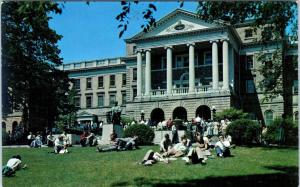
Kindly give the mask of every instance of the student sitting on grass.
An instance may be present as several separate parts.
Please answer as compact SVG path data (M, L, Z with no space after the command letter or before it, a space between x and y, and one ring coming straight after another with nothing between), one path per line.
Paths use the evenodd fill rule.
M40 132L38 132L37 135L33 141L31 142L30 147L35 148L41 148L42 144L42 140L41 142L42 138L42 135L41 137Z
M193 148L190 149L188 155L187 154L188 160L186 160L187 165L188 164L192 163L194 164L198 163L202 163L204 164L205 162L211 154L209 150L209 139L206 137L202 137L200 133L197 133L196 139L196 143L193 144Z
M23 168L24 170L27 167L26 164L22 167L21 156L19 155L15 155L17 156L11 156L13 157L9 159L6 165L2 167L2 175L7 176L11 176L16 173L14 172L17 171L19 169Z
M215 148L217 156L221 157L225 157L230 156L230 145L229 141L224 140L224 137L223 136L219 136L219 141L215 144Z
M169 134L165 134L164 137L165 138L161 141L160 146L160 152L164 152L162 153L167 152L170 148L171 150L172 145L171 138L170 140Z
M46 139L47 145L49 147L53 147L54 146L55 138L52 134L52 132L50 131L47 137L47 141Z
M58 139L55 140L54 147L54 152L57 154L61 154L68 153L67 147L64 140L63 141L63 136L59 136Z
M99 152L112 151L116 150L117 151L129 150L136 149L138 148L137 143L138 136L133 136L135 137L121 138L116 138L113 144L96 147Z
M176 144L170 149L165 153L164 152L163 156L167 156L180 157L186 154L188 150L188 138L187 140L186 136L182 136L181 138L181 142Z

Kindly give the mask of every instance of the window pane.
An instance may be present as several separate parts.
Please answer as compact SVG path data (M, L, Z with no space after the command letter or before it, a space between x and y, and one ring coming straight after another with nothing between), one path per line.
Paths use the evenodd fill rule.
M92 96L86 96L86 108L91 108L92 104Z
M103 77L101 76L102 77L98 77L98 87L101 88L103 87Z
M137 69L135 68L133 68L133 81L136 81L137 79Z
M75 79L74 82L74 86L76 90L80 90L80 79Z
M115 75L110 75L110 86L115 86Z
M204 55L204 64L212 64L212 53L210 52L205 52Z
M250 55L246 57L246 69L248 70L253 69L253 55Z
M122 85L125 86L126 86L126 74L122 74Z
M123 105L126 104L126 94L124 92L122 95L122 103Z
M247 38L252 37L253 31L252 33L252 29L249 29L245 30L245 38Z
M273 120L273 112L269 110L270 111L266 111L265 114L265 122L267 126L271 124Z
M104 106L104 95L98 95L98 106L100 107Z
M252 80L246 80L246 93L255 93L255 88L254 81Z
M294 93L298 93L298 80L294 80L293 83L293 85Z
M92 82L91 78L87 78L86 81L86 87L87 89L91 89L92 87Z
M110 106L114 106L116 101L116 95L110 95Z

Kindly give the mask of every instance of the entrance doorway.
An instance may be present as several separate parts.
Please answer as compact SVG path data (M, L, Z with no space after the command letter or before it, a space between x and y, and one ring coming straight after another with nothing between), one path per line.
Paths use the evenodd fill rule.
M196 110L196 116L200 115L198 116L202 118L205 120L211 119L211 111L209 107L205 105L203 105L199 106Z
M187 112L185 108L183 107L178 107L174 109L173 114L173 120L177 118L177 119L186 120L187 120Z
M158 124L160 122L165 120L164 113L164 111L160 108L156 108L152 110L150 117L152 122L156 124Z

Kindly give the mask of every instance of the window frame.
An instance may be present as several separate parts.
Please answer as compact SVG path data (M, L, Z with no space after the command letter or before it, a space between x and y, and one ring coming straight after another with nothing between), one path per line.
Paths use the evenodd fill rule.
M110 80L109 81L110 87L116 87L116 75L110 75L109 78ZM113 76L113 80L112 78ZM113 83L113 84L112 85L112 83Z
M88 90L92 89L92 77L87 77L86 80L86 89ZM89 87L89 85L90 85L90 86Z
M86 98L86 108L92 108L93 102L93 96L91 95L87 95L85 96ZM88 98L90 98L90 106L88 106Z
M212 65L212 52L210 51L205 51L203 54L203 65ZM207 56L206 58L207 54L211 54L211 63L206 63L206 62Z
M252 94L255 93L255 84L253 79L249 79L247 80L246 81L246 93ZM252 85L249 83L252 82L253 88L253 92L250 92L249 88L252 88L248 86Z
M104 107L105 105L105 97L104 93L101 93L97 95L97 106L100 107ZM102 97L102 105L99 104L99 100L100 102L99 97Z
M74 79L73 83L74 85L74 89L76 90L80 90L80 85L81 87L80 80L81 79ZM78 85L79 85L79 87L75 86ZM79 84L77 84L77 83L78 83Z
M104 76L98 76L98 88L104 88ZM101 83L102 81L102 86L100 86L100 79L102 79L102 80Z

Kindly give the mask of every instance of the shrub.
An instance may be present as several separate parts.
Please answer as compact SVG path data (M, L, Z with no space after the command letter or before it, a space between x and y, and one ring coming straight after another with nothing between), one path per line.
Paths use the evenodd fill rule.
M121 116L121 122L125 125L133 123L131 122L134 121L134 118L127 116Z
M232 140L235 144L242 145L251 145L254 139L257 143L258 142L260 133L260 127L258 123L254 121L247 119L238 119L240 120L236 120L229 124L226 130L226 133L232 136Z
M220 112L218 112L215 114L214 119L219 121L226 118L232 121L239 119L244 119L248 117L248 114L243 112L244 111L233 108L228 108L230 109L226 109Z
M124 137L134 137L132 136L137 135L138 137L138 141L139 145L147 145L152 144L153 140L155 135L153 129L150 128L150 127L143 124L134 124L136 125L132 125L125 129L124 133Z
M285 119L280 118L276 118L268 127L267 125L267 131L264 137L263 137L266 142L269 143L277 144L277 143L281 144L290 145L298 145L298 128L291 118ZM282 126L283 132L282 136L280 135L282 130L280 130L280 126L281 128Z

